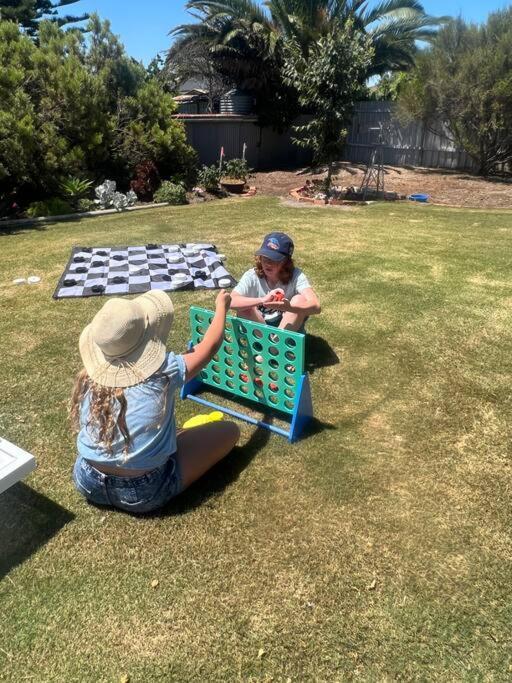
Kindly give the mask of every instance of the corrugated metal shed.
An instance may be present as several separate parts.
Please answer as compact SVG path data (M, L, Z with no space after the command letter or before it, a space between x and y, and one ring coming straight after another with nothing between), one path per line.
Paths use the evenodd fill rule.
M209 165L218 162L222 146L227 159L241 157L244 143L246 144L246 158L250 167L256 169L288 168L306 165L311 162L311 155L308 151L297 147L291 142L290 133L280 134L268 128L260 128L257 124L257 116L217 115L181 115L177 116L184 122L189 142L198 153L200 163Z

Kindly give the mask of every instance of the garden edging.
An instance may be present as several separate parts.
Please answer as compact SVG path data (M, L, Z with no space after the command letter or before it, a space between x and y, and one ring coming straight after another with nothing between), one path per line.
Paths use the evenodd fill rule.
M26 225L40 224L71 220L90 217L101 216L111 214L120 214L126 211L132 211L170 206L169 202L160 202L141 206L132 206L122 210L112 209L107 209L77 213L59 215L53 216L6 220L0 220L0 229L7 227L14 227Z

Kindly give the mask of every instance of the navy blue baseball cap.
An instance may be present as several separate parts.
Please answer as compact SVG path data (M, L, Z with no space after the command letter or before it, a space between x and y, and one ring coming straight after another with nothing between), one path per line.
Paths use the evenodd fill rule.
M284 233L280 232L273 232L265 236L262 245L256 254L270 259L274 261L280 261L287 257L291 257L294 250L294 244L290 237Z

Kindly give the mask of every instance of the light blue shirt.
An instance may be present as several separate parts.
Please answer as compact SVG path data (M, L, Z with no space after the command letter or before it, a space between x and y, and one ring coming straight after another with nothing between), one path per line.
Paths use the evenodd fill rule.
M89 414L89 391L85 396L80 409L80 429L77 439L78 454L92 463L102 463L136 469L152 469L160 466L176 451L175 392L184 385L186 369L183 356L168 352L160 369L144 382L124 389L127 402L126 421L130 437L130 446L127 454L124 453L125 444L121 433L117 430L112 446L113 450L112 454L107 453L95 437L94 430L87 426Z
M298 268L294 268L290 281L286 284L279 282L271 288L265 278L258 277L254 268L245 272L233 291L244 297L255 298L263 297L273 289L280 288L284 290L286 299L290 300L295 294L299 294L306 289L311 287L306 275Z

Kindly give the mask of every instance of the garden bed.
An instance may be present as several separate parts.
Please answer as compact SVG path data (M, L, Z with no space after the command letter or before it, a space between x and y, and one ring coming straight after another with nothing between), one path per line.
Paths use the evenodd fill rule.
M429 203L470 208L489 208L493 209L512 208L512 181L500 178L481 178L464 172L439 169L393 167L385 165L385 189L408 195L422 191L430 196ZM295 189L307 179L320 179L326 174L322 172L312 172L306 169L291 169L267 172L255 172L253 181L259 194L278 196L288 196L291 190ZM357 186L361 184L365 168L364 164L353 164L342 161L337 170L338 181L344 184Z

